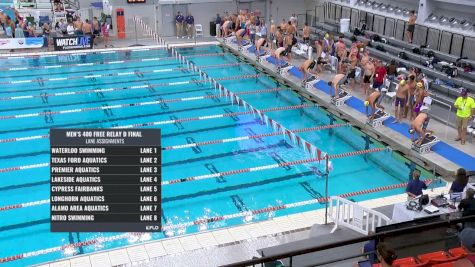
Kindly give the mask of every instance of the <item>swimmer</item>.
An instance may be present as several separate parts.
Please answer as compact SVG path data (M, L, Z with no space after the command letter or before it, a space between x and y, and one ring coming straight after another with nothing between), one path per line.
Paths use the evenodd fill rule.
M384 107L380 104L382 99L382 95L379 91L375 91L369 95L365 102L366 109L366 113L368 116L368 106L372 107L371 108L371 116L370 114L369 119L371 122L374 118L376 110L377 107L383 111L384 111Z
M268 45L266 39L267 38L260 38L256 43L256 53L257 57L260 57L261 55L261 48L265 46L267 47Z
M238 45L240 48L243 44L243 40L244 38L247 34L247 30L245 29L238 29L240 30L236 31L236 37Z
M223 35L224 38L229 37L230 33L231 34L230 30L232 29L232 22L231 20L227 20L223 23L222 27L222 31L223 29L224 37Z
M430 120L430 118L428 112L429 111L427 107L426 106L422 106L419 113L413 121L412 120L410 132L411 133L414 144L419 146L423 143L422 142L427 135L432 133L432 131L426 129ZM415 141L414 135L415 131L419 136L420 137L416 140Z
M316 73L313 69L316 67L317 63L317 61L312 59L309 59L305 61L298 67L299 70L303 72L303 83L306 83L307 79L308 73L309 72L313 74L317 74Z
M346 75L342 74L336 74L332 80L333 81L328 82L328 84L333 91L332 98L338 98L339 94L339 88L346 79Z
M279 70L280 70L281 64L281 57L286 57L287 59L287 49L283 47L280 47L274 51L273 56L277 59L277 63L276 63Z
M409 93L409 86L406 82L406 80L402 80L399 83L397 91L396 89L395 106L395 117L396 117L393 123L398 123L402 121L404 111L404 107L405 107L410 96Z

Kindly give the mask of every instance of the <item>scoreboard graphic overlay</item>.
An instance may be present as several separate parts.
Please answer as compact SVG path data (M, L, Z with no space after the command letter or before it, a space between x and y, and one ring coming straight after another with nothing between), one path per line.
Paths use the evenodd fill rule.
M51 220L51 231L56 232L152 232L161 230L161 138L160 129L51 129L50 135L51 153L51 196L50 200Z

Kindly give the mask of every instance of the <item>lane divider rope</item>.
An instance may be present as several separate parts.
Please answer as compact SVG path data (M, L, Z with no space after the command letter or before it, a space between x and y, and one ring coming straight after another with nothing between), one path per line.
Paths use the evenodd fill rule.
M171 59L175 59L175 57L155 57L153 58L134 59L128 60L124 59L124 60L107 61L101 62L79 63L67 64L53 65L49 65L22 67L12 67L0 68L1 71L9 71L30 70L42 69L59 68L80 67L87 66L92 66L101 65L99 66L108 65L122 63L145 62L165 60Z
M74 91L69 91L57 93L52 93L50 94L46 93L42 95L25 95L6 97L0 97L0 101L18 100L23 99L50 97L60 96L75 95L104 92L118 91L129 90L141 89L145 88L165 86L169 86L169 83L159 83L155 84L150 84L135 86L122 87L112 88L94 89ZM232 64L233 65L227 64L209 65L205 68L214 68L228 66L234 66L242 63ZM185 68L178 68L176 70L187 69ZM189 81L196 83L200 81Z
M164 186L174 184L201 180L234 175L244 173L254 172L272 169L289 166L298 165L315 162L319 162L326 159L324 158L312 158L299 160L288 162L260 166L241 169L228 171L209 174L197 176L193 176L184 178L165 181L162 181L161 185ZM386 148L374 148L372 149L356 151L328 156L329 159L334 159L366 154L378 152L388 149Z
M279 205L243 212L211 217L173 225L165 225L162 229L163 232L177 229L181 229L193 226L198 226L219 221L249 216L278 211L281 210L305 206L313 204L318 204L329 200L322 198ZM65 249L76 248L97 244L105 243L128 238L132 235L140 235L140 233L125 233L106 237L101 237L84 241L47 248L23 253L11 256L0 258L0 263L4 263L48 254L61 251ZM364 195L372 193L387 191L406 187L408 183L401 183L399 184L391 185L358 191L341 194L337 196L346 198ZM433 181L429 179L424 181L426 184Z
M267 137L274 136L282 134L286 134L283 132L274 132L270 133L256 135L237 137L233 138L214 140L200 142L189 144L170 146L161 149L166 151L170 150L187 148L197 146L202 146L222 143L229 142L234 142L251 139ZM35 206L49 203L49 200L41 200L37 201L0 207L0 211ZM348 126L348 124L335 124L333 125L326 125L292 130L292 132L302 132L317 131L325 129L329 129L341 127Z
M208 82L214 86L216 90L219 90L220 94L229 97L232 104L236 103L239 106L244 106L244 108L252 111L255 116L258 115L261 121L265 122L266 126L271 127L274 131L278 131L283 130L289 137L293 144L300 146L301 145L302 149L307 152L314 158L318 157L319 158L327 153L322 151L314 145L300 137L300 136L286 128L278 122L272 119L259 110L254 107L242 99L234 93L223 86L222 84L218 83L218 79L210 77L207 73L203 71L194 63L190 61L185 57L178 52L175 48L171 48L171 54L176 56L179 61L200 74L200 77L204 78L205 82ZM221 77L220 80L224 80Z
M165 100L158 100L156 101L151 101L132 103L112 105L110 106L100 106L81 108L65 110L61 110L44 112L31 113L0 116L0 120L14 119L44 116L49 115L67 114L74 113L85 112L99 110L103 110L116 109L130 107L142 106L159 104L167 101ZM201 81L186 81L182 82L177 82L167 83L170 84L176 85L181 84L198 83ZM193 98L183 98L176 100L176 102L180 101L184 101L197 100ZM248 74L238 77L229 77L235 79L240 79L249 78ZM142 86L143 89L149 86L147 85Z

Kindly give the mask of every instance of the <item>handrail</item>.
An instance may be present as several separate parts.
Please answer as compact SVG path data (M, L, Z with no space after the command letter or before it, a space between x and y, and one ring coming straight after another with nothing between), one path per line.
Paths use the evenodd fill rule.
M296 256L339 247L367 241L385 237L396 236L400 234L414 233L438 227L449 226L458 223L469 222L475 220L475 215L468 216L451 220L447 219L443 221L440 221L402 228L374 234L366 236L349 239L328 244L320 245L308 248L300 249L289 252L282 253L270 256L267 256L225 265L221 267L231 267L252 266L252 265L265 263Z
M376 227L391 224L391 219L382 213L372 209L362 206L357 203L338 196L332 196L330 199L330 215L335 224L334 228L331 231L332 234L341 225L367 236L370 231L374 232ZM364 222L366 218L366 224Z

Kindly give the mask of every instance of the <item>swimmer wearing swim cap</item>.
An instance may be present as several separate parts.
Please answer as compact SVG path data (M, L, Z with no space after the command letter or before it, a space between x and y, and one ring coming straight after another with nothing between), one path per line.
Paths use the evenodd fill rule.
M309 59L305 61L298 67L299 70L303 72L303 79L302 84L306 83L308 76L308 72L310 72L312 74L317 74L317 72L313 70L316 67L317 63L317 61L312 59Z

